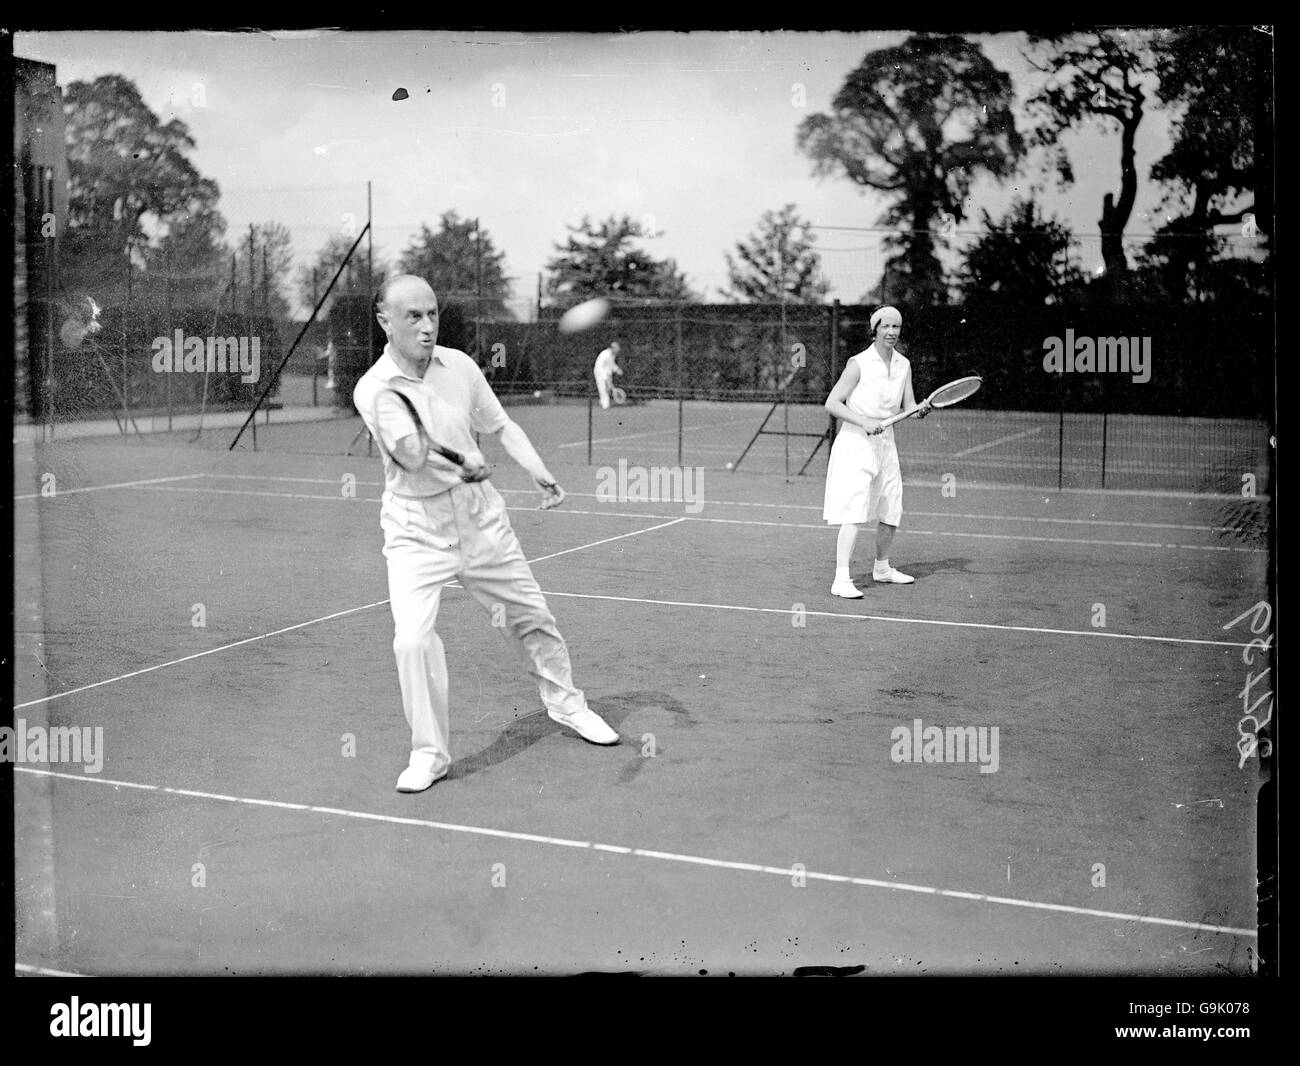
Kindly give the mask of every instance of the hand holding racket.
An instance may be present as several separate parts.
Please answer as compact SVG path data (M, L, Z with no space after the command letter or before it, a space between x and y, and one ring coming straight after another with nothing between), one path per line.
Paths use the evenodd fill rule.
M400 388L390 385L380 390L376 400L376 427L379 423L378 412L379 399L387 395L397 398L410 415L415 432L427 449L432 451L460 468L462 480L469 482L484 481L490 476L491 470L486 463L468 458L462 453L437 442L422 418L414 401ZM407 467L394 456L394 460L405 469L419 469Z
M982 379L978 376L967 376L948 383L933 391L923 402L913 409L889 417L880 421L880 431L900 421L913 417L924 417L931 409L949 407L970 397L981 387Z

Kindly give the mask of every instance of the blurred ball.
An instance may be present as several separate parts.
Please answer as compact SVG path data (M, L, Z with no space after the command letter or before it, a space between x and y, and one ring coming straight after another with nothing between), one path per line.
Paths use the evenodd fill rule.
M533 398L541 398L542 392L539 390L533 393Z
M568 334L589 330L602 321L608 312L610 305L608 300L598 297L579 304L567 311L560 320L558 327L560 332Z
M726 462L726 470L730 470L734 469L734 462Z

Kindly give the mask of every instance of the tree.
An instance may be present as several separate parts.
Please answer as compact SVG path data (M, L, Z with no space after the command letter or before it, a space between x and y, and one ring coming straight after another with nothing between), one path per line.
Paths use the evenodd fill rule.
M424 277L442 300L464 304L472 309L477 304L479 317L489 319L511 318L504 302L510 297L510 285L504 270L505 254L496 249L489 233L481 228L478 219L460 219L455 210L443 213L440 220L440 228L436 233L423 224L399 259L399 271Z
M570 235L564 244L556 243L557 255L548 262L544 289L553 302L564 308L593 297L652 298L679 301L694 300L695 296L673 259L657 260L631 243L638 238L653 239L663 234L650 231L627 216L612 216L596 225L586 216L580 225L569 227Z
M309 314L325 291L356 240L356 235L339 232L331 235L311 263L299 268L297 280L297 293L300 304ZM376 254L373 264L373 278L367 279L367 240L363 238L331 293L331 297L342 294L372 296L387 275L387 263L381 255Z
M1047 76L1043 86L1026 102L1026 109L1037 123L1031 135L1032 143L1047 149L1063 185L1073 182L1073 169L1058 137L1067 130L1096 123L1119 131L1120 137L1120 193L1105 193L1099 223L1105 283L1114 292L1128 275L1129 265L1123 249L1123 234L1132 213L1138 189L1135 143L1156 69L1152 32L1136 30L1103 30L1031 35L1031 48L1026 60Z
M63 92L69 169L69 212L62 257L75 284L115 288L124 272L123 257L138 260L153 235L174 225L199 244L219 238L225 224L217 210L219 186L199 173L187 157L196 145L185 124L176 118L164 125L143 100L135 84L121 75L103 75L90 82L71 82Z
M1026 199L1016 199L996 223L987 210L982 212L985 232L965 254L961 275L962 300L969 305L1012 303L1019 307L1030 307L1058 301L1084 281L1083 272L1069 262L1070 230L1057 220L1044 218L1035 203Z
M821 272L820 258L813 247L815 237L808 222L800 218L792 202L778 212L767 211L760 218L758 231L736 245L737 258L726 252L730 292L723 295L740 302L784 302L802 304L822 303L831 287Z
M289 290L293 263L292 236L287 227L278 221L252 225L251 231L234 235L239 239L234 243L235 277L238 288L236 309L241 311L251 306L260 315L265 294L271 316L282 323L289 319L290 309L286 294Z
M212 211L172 220L143 252L145 277L161 278L173 307L214 307L220 302L228 303L227 289L230 275L230 253L223 243L227 223L218 211Z
M1177 299L1209 297L1224 268L1216 262L1229 242L1214 229L1228 225L1254 227L1267 237L1272 227L1272 96L1273 74L1271 38L1250 27L1188 27L1174 31L1157 58L1160 101L1177 112L1171 124L1172 146L1152 167L1151 176L1168 190L1159 208L1167 217L1141 258L1141 264L1164 294Z
M890 295L909 303L935 303L947 297L943 268L937 256L936 224L948 228L964 218L967 195L975 177L982 173L1000 179L1012 174L1024 149L1011 112L1015 94L1009 76L994 67L977 44L954 35L918 34L897 46L868 53L834 97L831 114L810 115L798 127L797 144L812 160L817 176L842 174L863 187L885 193L892 202L878 221L895 229L884 242L892 254L885 267L891 278Z

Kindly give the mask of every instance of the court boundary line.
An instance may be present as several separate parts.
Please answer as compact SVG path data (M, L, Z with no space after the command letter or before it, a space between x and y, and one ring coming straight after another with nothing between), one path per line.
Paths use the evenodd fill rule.
M1189 550L1259 554L1267 553L1271 549L1230 545L1200 545L1103 539L1034 536L1009 533L980 533L964 531L930 530L907 527L907 532L915 535L977 539L1003 540L1047 544L1079 544L1093 546L1128 547L1167 550ZM330 502L382 504L382 498L358 497L235 489L157 485L136 486L141 491L247 496L280 499L304 499ZM678 520L719 524L777 527L792 529L827 530L834 527L824 523L798 523L685 515ZM578 510L566 507L567 514L606 517L645 519L662 518L662 514ZM649 503L682 503L686 501L661 500ZM511 493L519 493L527 490L504 490Z
M544 596L663 606L686 607L788 616L821 617L839 619L980 629L1048 635L1079 636L1160 643L1245 649L1248 643L1143 634L1120 633L1101 630L1071 630L937 619L845 613L817 610L777 608L565 592L542 589ZM45 704L61 698L252 643L387 604L387 599L314 619L124 674L15 705L14 711ZM532 563L672 525L685 520L681 518L671 522L570 549L528 561ZM461 587L457 581L449 581L443 587Z
M1193 525L1186 523L1166 523L1162 521L1128 521L1101 519L1058 519L1034 515L974 515L964 512L932 511L911 511L906 512L920 519L967 519L1001 521L1032 521L1062 525L1113 525L1125 529L1188 529L1208 533L1235 533L1236 525ZM208 473L200 476L223 478L235 481L273 481L304 482L314 485L338 485L338 477L285 477L272 474L238 473ZM762 503L739 499L712 499L705 502L717 507L761 507L779 511L819 511L823 508L813 503ZM501 495L533 495L533 489L496 489ZM565 494L574 499L601 499L600 493L580 493L574 492ZM383 481L357 481L356 484L382 489ZM933 487L941 487L940 482L926 482ZM1251 497L1251 499L1268 500L1268 497ZM1247 497L1229 497L1229 499L1247 499Z
M16 495L12 498L16 501L44 498L57 498L61 496L123 488L139 487L167 482L207 477L209 473L195 473L112 484L89 486L67 489L60 489L56 486L53 497L49 497L40 492L28 494Z
M966 449L953 453L953 458L961 458L1013 441L1036 435L1044 431L1045 426L1038 426L1033 428L978 444Z
M808 879L1027 909L1247 937L1258 939L1257 930L1122 912L1110 911L899 882L717 859L702 856L617 845L425 819L201 791L15 766L16 770L28 774L176 796L284 810L299 811L525 842L627 855L712 868L779 875L785 877L802 876Z
M218 646L111 678L84 685L14 705L14 711L49 703L55 700L128 679L283 634L388 604L391 600L385 599L295 624L280 629ZM679 519L567 549L534 559L527 560L529 565L542 561L670 526L685 519Z
M742 605L665 600L586 593L573 593L550 590L542 590L546 596L644 604L658 606L674 606L806 617L820 617L858 621L871 621L986 629L1004 632L1017 632L1067 636L1080 636L1186 645L1209 646L1242 649L1250 647L1249 643L1094 630L1072 630L938 619L846 613L818 610L746 606Z
M1189 500L1226 500L1239 501L1247 498L1237 493L1219 493L1164 490L1103 488L1059 488L1055 486L974 482L966 484L964 491L996 491L1075 495L1132 496ZM234 474L205 471L164 480L178 480L205 477L252 480L321 482L334 484L337 479L328 479ZM720 505L809 509L812 505L752 503L741 501L712 501ZM944 488L944 482L925 479L904 478L902 485L920 488ZM143 482L131 482L117 485L90 486L62 491L64 495L76 493L137 485ZM314 459L343 460L347 456L313 453L286 453ZM1263 503L1272 503L1272 495L1267 493L1248 498ZM741 477L779 477L774 474L752 474L746 471ZM38 498L40 494L16 496L14 500ZM382 486L384 482L358 481L357 484ZM736 475L720 470L714 470L718 474ZM516 492L526 490L498 490ZM571 495L595 495L572 493Z

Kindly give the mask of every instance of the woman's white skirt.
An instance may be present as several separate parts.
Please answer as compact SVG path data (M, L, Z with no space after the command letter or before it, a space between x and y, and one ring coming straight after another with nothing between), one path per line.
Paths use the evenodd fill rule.
M879 435L869 436L858 427L844 423L833 442L828 467L824 503L824 521L835 525L868 523L877 520L893 526L900 525L902 510L902 480L892 428Z

